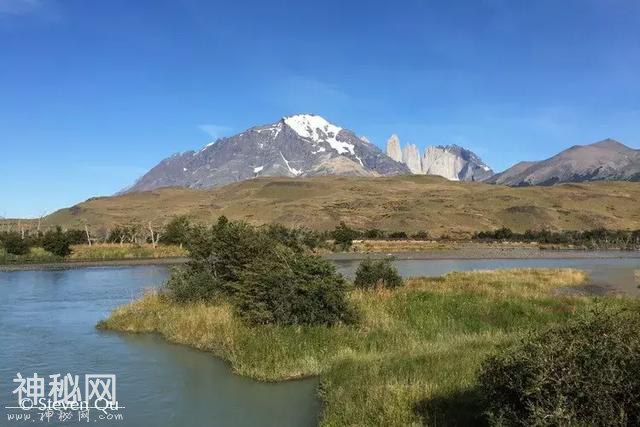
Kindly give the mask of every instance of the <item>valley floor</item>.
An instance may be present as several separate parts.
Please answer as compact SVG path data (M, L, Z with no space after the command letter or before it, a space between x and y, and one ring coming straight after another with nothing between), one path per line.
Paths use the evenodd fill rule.
M158 293L148 294L141 299L119 308L97 326L102 329L138 333L159 333L169 341L188 345L211 353L228 361L237 374L265 381L279 381L320 375L319 395L324 404L319 423L330 426L357 425L391 426L483 423L479 401L474 389L478 371L484 359L499 348L515 341L529 330L564 321L606 299L609 303L625 307L636 303L633 299L588 297L555 292L556 288L580 286L587 281L587 274L571 269L519 269L451 273L443 277L409 279L404 287L394 290L351 291L350 298L363 317L357 326L313 327L247 326L238 320L229 305L194 304L177 305Z

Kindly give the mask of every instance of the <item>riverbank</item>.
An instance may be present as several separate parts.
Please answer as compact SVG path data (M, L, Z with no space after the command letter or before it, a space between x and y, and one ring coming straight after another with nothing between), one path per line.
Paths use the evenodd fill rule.
M515 259L530 258L593 258L640 257L640 251L631 251L614 248L597 250L580 248L567 245L542 245L538 243L510 242L451 241L399 240L355 240L349 252L338 253L334 254L339 257L362 256L362 254L370 254L374 256L388 253L403 257L421 256L421 258L404 258L408 259L474 259L497 258Z
M357 326L311 327L246 326L235 317L230 306L203 304L176 305L155 292L117 309L107 319L99 323L100 329L139 333L158 333L170 341L208 351L229 362L235 373L264 381L279 381L320 375L320 396L324 403L321 425L352 425L356 419L361 425L466 424L479 422L478 397L469 393L475 382L479 364L500 346L513 342L527 330L563 321L595 304L598 298L556 293L556 289L579 286L587 282L586 273L571 269L513 270L451 273L439 278L409 279L404 287L393 291L352 291L349 298L363 316ZM623 306L636 303L631 299L611 298L609 303Z
M367 258L383 258L391 256L399 260L514 259L597 259L640 258L640 251L608 250L595 251L572 249L541 249L537 245L504 243L449 242L445 243L417 241L357 241L354 246L354 250L347 252L336 252L322 251L318 253L329 260L357 260ZM102 245L93 249L87 246L78 249L74 247L75 253L71 258L24 262L0 263L0 271L44 270L74 268L119 266L180 264L188 260L185 250L174 247L169 251L161 252L161 248L154 252L150 244L140 249L133 249L116 245ZM378 246L366 246L368 242L385 242ZM366 247L373 250L362 250Z
M97 267L106 267L154 265L175 265L182 264L188 261L188 258L182 257L166 257L164 258L141 258L94 260L68 260L50 263L35 263L13 264L0 264L0 272L47 270L75 269Z

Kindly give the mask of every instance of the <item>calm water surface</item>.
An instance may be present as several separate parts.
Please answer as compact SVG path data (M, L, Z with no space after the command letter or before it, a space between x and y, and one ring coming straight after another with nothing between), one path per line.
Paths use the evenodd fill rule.
M82 376L86 374L117 374L117 401L126 408L121 410L123 421L99 421L91 424L124 426L315 426L319 407L315 391L317 380L309 380L272 384L260 383L233 374L225 363L205 353L166 343L159 337L147 335L128 335L100 332L95 329L96 321L106 317L113 308L138 296L145 287L157 286L167 278L168 270L164 266L137 267L0 273L0 425L43 425L39 422L7 421L8 414L17 412L4 407L17 405L17 398L11 391L18 385L11 382L19 371L25 376L37 373L41 376L70 373ZM82 425L77 422L56 422L54 417L47 425Z
M208 354L180 346L168 344L158 337L99 332L95 328L96 322L107 316L112 309L140 295L144 288L158 286L167 278L168 271L166 266L141 266L121 268L94 268L52 271L0 272L0 425L38 425L39 422L7 422L8 406L16 406L16 396L11 393L16 385L12 381L18 371L25 376L35 373L46 376L53 374L117 374L117 399L123 407L123 420L115 422L100 421L94 424L125 426L305 426L315 425L321 408L315 394L317 379L273 384L260 383L232 374L226 364ZM396 260L395 264L403 276L437 276L452 271L528 267L570 267L588 270L592 283L609 290L640 296L640 290L634 279L634 269L640 269L640 258L620 259L562 259ZM359 260L337 260L338 270L351 277ZM48 425L72 425L78 422L56 422L54 417Z

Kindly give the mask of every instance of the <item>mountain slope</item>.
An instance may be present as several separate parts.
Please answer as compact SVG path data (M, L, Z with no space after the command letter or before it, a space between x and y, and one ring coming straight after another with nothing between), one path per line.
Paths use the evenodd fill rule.
M318 115L302 114L283 118L274 124L254 127L234 136L221 139L204 147L199 151L190 151L172 156L163 160L123 193L141 191L171 186L194 188L215 187L256 177L273 176L300 177L330 174L341 175L368 176L405 174L410 173L406 166L391 159L374 145L350 131L332 124Z
M583 146L574 146L546 160L537 162L522 162L491 178L485 182L512 186L549 185L565 182L577 182L610 180L633 181L640 181L640 150L634 150L615 140L609 139L592 144Z
M437 175L453 181L482 181L492 176L493 172L476 154L471 151L456 145L440 146L430 146L425 149L425 154L422 158L416 145L409 144L402 148L398 137L394 134L388 140L386 149L387 155L393 159L404 162L413 174Z
M505 226L521 232L531 228L565 229L590 229L601 227L616 229L640 229L640 184L625 182L601 182L577 184L563 184L550 187L536 186L517 188L473 182L452 182L440 177L413 175L384 177L345 177L327 176L308 178L259 178L205 190L178 188L168 188L104 198L95 198L52 214L43 220L43 227L55 225L83 228L85 224L100 235L113 226L137 224L146 229L150 220L156 227L166 223L172 216L184 214L209 224L221 215L258 224L274 222L317 229L331 229L341 221L358 228L374 228L412 232L425 230L434 235L468 233Z

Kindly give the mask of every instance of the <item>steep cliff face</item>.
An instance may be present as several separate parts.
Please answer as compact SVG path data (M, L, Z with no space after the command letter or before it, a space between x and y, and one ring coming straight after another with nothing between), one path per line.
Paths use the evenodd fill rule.
M408 144L403 148L402 153L402 160L413 174L423 174L420 157L419 150L416 145Z
M398 162L403 162L401 147L399 137L393 133L387 142L386 152L389 157L394 160Z
M174 155L162 161L124 192L143 191L170 186L197 188L215 187L260 176L279 176L298 177L324 175L370 176L404 174L410 173L407 166L390 158L374 145L356 135L351 131L332 124L320 116L309 114L301 114L282 118L276 123L254 127L234 136L217 140L199 150Z
M421 174L438 175L454 181L482 181L492 176L493 172L480 158L471 151L455 145L443 146L430 146L426 148L424 156L420 157L419 150L416 145L409 144L402 148L398 137L394 133L387 142L387 155L392 158L405 164L413 174Z
M441 147L429 146L425 151L425 153L422 159L422 167L425 174L442 176L450 180L459 181L459 172L464 168L464 163L463 159L451 152Z

